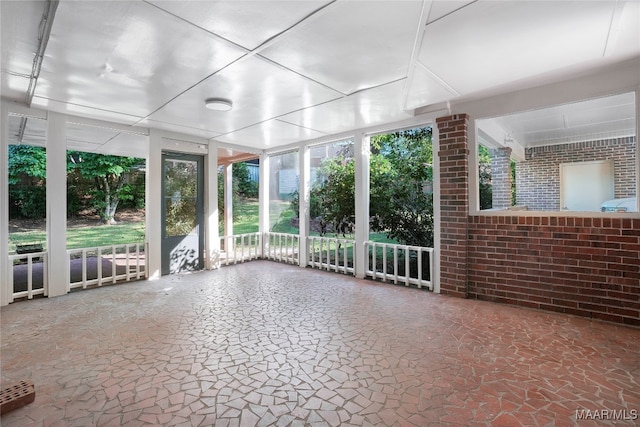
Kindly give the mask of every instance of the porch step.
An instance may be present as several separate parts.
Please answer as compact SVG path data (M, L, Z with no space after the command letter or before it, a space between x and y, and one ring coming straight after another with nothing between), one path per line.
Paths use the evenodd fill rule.
M33 402L35 399L35 390L34 385L31 381L23 380L16 384L4 388L0 390L0 415L19 408Z

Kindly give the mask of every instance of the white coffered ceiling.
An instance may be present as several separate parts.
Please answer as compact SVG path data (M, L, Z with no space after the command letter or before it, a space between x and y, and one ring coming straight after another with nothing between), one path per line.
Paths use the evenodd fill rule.
M636 1L374 1L352 0L320 1L65 1L0 1L2 62L1 97L38 108L126 125L135 128L155 128L257 151L371 126L398 122L412 117L416 108L441 105L481 93L496 93L521 81L533 87L538 76L568 77L570 72L606 66L640 56L640 3ZM75 149L90 148L110 152L144 146L145 137L127 132L75 125L69 127L69 142ZM232 100L233 110L225 112L206 110L203 102L212 96ZM21 131L14 121L10 130L35 139L42 135L43 125L35 120Z

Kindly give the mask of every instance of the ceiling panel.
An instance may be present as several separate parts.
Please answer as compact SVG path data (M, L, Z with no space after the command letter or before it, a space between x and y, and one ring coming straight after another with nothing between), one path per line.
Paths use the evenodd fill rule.
M270 120L232 133L215 138L215 140L223 142L246 146L250 148L260 147L265 149L277 147L324 136L321 132L283 122L279 120Z
M260 54L293 70L346 94L406 77L423 3L416 1L347 1L333 3L266 49Z
M83 106L34 96L32 103L33 107L38 107L47 110L63 114L67 114L90 118L115 122L130 125L134 125L139 122L142 118L137 116L132 116L127 114L123 114L116 111L111 111L104 109Z
M40 146L45 146L46 140L46 130L47 124L46 120L31 118L24 118L26 122L24 129L22 141L19 138L20 128L22 125L23 117L19 116L9 115L8 120L9 144L16 145L22 144Z
M629 1L625 2L617 2L611 25L611 30L607 42L607 48L605 52L605 56L631 57L640 53L640 1Z
M148 146L147 137L143 135L129 134L125 132L120 132L112 139L101 145L97 151L106 154L133 157L146 158L148 151Z
M39 97L66 101L73 104L144 117L177 95L245 53L243 50L146 3L140 2L61 2L57 11L36 93Z
M342 95L336 92L275 65L257 56L251 56L238 61L177 98L157 112L149 116L151 120L176 124L192 128L221 133L228 133L277 116L334 99ZM208 110L204 105L206 99L212 97L226 98L233 102L233 110L225 112Z
M68 123L66 128L67 142L68 144L72 143L81 143L95 145L101 145L106 143L110 140L117 136L120 132L112 129L108 129L91 126L85 126L74 123Z
M27 90L28 90L30 81L29 78L10 74L3 69L0 78L0 89L2 97L12 100L21 102L25 102Z
M152 128L159 129L180 134L184 134L203 138L208 139L213 138L220 135L220 132L214 132L202 129L195 128L171 123L163 122L147 119L140 121L140 125Z
M629 136L635 133L635 96L632 92L619 95L595 99L530 111L479 121L479 127L483 127L484 123L491 122L496 124L520 144L527 147L597 139L611 137Z
M464 95L576 64L602 57L605 47L610 24L615 7L615 2L545 2L542 8L538 2L475 2L427 26L418 58L420 62L460 94ZM442 98L432 98L427 103L441 102Z
M32 71L35 55L38 49L39 24L45 10L45 2L39 1L0 1L0 39L2 43L2 49L0 58L1 70L1 82L0 91L3 97L15 100L24 101L29 84L29 78Z
M387 85L364 91L321 105L296 112L280 117L281 120L328 134L339 133L355 129L386 123L405 120L414 116L410 112L404 111L402 107L402 92L405 81L399 81Z
M206 1L150 1L155 5L198 26L246 48L252 50L271 38L291 27L307 16L331 1Z
M409 86L406 91L407 97L405 104L405 109L414 109L431 103L436 99L444 100L457 97L461 95L449 87L431 72L419 63L417 63L410 81Z
M430 1L430 8L427 22L430 23L435 21L465 6L474 2L476 0L448 0L444 1Z

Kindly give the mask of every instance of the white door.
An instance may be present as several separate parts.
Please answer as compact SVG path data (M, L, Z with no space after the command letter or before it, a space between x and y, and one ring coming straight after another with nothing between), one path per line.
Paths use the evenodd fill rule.
M584 162L574 163L566 163L560 165L560 204L561 210L576 211L600 211L600 206L603 202L614 198L614 178L612 161L607 160L603 161Z

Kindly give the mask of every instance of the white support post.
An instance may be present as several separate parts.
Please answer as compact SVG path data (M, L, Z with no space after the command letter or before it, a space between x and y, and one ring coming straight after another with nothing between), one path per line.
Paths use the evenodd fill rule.
M306 267L308 262L308 251L309 247L307 238L310 233L310 153L311 151L309 146L304 146L299 151L299 166L300 170L299 175L299 261L299 267Z
M9 221L8 202L9 197L8 188L8 147L9 141L8 108L5 102L2 102L0 108L0 127L1 131L0 144L0 223L1 236L7 236L0 239L0 305L4 306L13 301L12 295L14 290L10 288L12 281L8 275L13 275L13 265L8 259L8 225Z
M208 145L208 153L206 157L205 180L206 201L205 248L207 255L205 258L205 269L210 270L215 269L220 267L220 249L219 226L218 187L218 160L217 145L214 141L210 141Z
M48 297L64 295L69 292L69 264L66 249L67 184L66 179L67 170L66 151L66 116L49 111L47 121L46 146L46 224L48 263Z
M264 238L269 231L270 220L269 219L269 214L270 182L270 158L268 154L263 153L260 155L259 174L259 231L262 241L262 245L260 245L260 257L264 258L266 254L265 251L265 246L267 243Z
M225 236L231 236L234 234L233 227L233 172L232 163L224 165L223 173L224 181L224 232ZM230 248L225 247L225 251L229 252Z
M434 245L434 251L428 255L434 258L430 265L434 267L430 274L430 278L432 285L433 293L440 293L440 262L439 262L441 230L440 224L441 222L441 208L440 197L441 193L440 182L439 140L439 130L437 126L432 125L433 175L433 211L434 235L433 239Z
M146 164L146 238L148 245L146 249L147 260L148 264L146 270L148 279L153 280L161 278L161 266L162 260L161 253L162 231L162 182L163 178L162 163L162 138L158 130L150 129L150 134L148 140L148 152Z
M365 242L369 240L369 207L370 185L369 179L370 161L370 138L360 133L354 134L355 162L355 245L354 249L355 267L354 273L357 278L365 278L366 274L366 259Z

